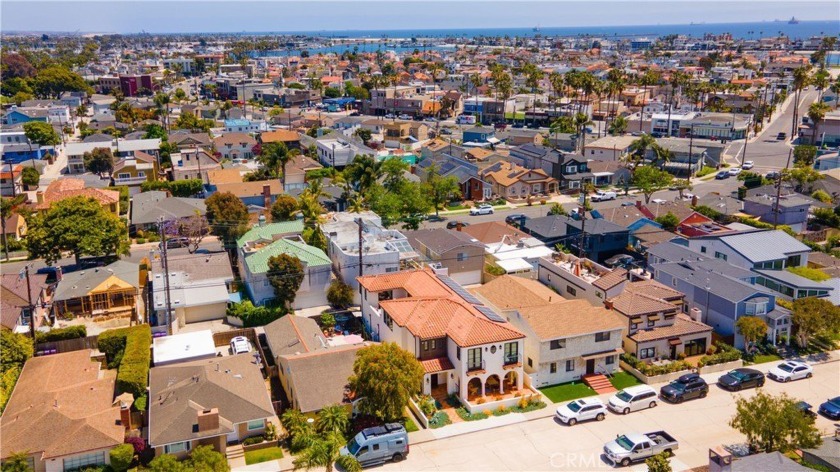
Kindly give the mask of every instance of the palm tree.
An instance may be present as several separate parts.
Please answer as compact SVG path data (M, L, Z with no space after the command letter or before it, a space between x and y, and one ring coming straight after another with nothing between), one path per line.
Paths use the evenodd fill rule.
M626 84L625 74L619 69L611 69L607 74L607 84L606 88L610 102L608 114L607 118L611 121L616 119L615 115L616 111L613 105L614 101L619 101L624 88ZM625 121L624 130L626 130L626 118ZM613 127L611 123L609 127Z
M643 87L645 93L644 94L643 99L646 101L647 92L649 87L659 82L660 75L657 71L649 70L644 73L640 80L640 83ZM639 126L639 131L642 131L642 127L644 119L644 112L645 104L643 103L640 115Z
M478 109L478 88L483 84L483 80L480 74L477 73L470 75L469 80L473 88L473 92L475 99L476 112ZM481 123L483 121L481 115L477 116L477 123Z
M592 122L586 114L579 112L574 116L574 126L577 134L580 139L581 143L581 153L585 155L586 138L586 134L585 127L586 127L592 124Z
M838 105L840 102L840 78L838 78L830 87L830 89L835 96L834 99L834 108L837 109Z
M808 112L808 117L811 119L813 128L812 129L812 144L816 145L816 138L817 126L819 122L823 120L827 112L830 111L830 107L825 103L821 101L813 102L809 107Z
M323 468L328 472L332 472L334 464L339 461L345 472L357 472L361 470L361 466L356 467L350 464L354 462L358 466L358 462L352 461L349 462L345 459L341 459L340 450L346 443L344 437L339 433L332 432L321 438L314 439L310 445L298 454L293 463L295 470L304 469L308 470L314 468Z
M526 62L522 69L525 79L526 86L530 88L533 94L532 115L533 113L532 124L536 119L535 109L536 105L536 94L539 89L539 85L540 81L544 75L544 72L535 65L529 62Z
M350 421L345 407L336 404L325 407L317 415L315 426L318 432L322 434L335 433L343 434L348 429Z
M810 81L810 65L799 67L793 71L794 106L792 117L791 137L796 136L797 127L799 119L799 109L801 94L802 90L808 86Z
M819 92L819 101L823 100L822 99L824 90L829 87L831 77L828 71L824 69L820 69L814 73L811 82Z
M279 174L282 186L285 190L285 184L286 176L285 169L287 164L299 155L299 151L296 149L290 151L282 142L266 143L262 148L260 158L261 162L272 171L275 175Z
M548 79L552 89L553 97L552 101L554 113L555 117L556 117L557 102L561 97L563 93L565 85L566 85L564 76L557 72L550 72Z
M624 135L626 132L629 124L627 120L624 116L617 116L610 122L609 127L609 133L614 136L617 135Z
M648 150L656 150L659 146L655 138L649 134L644 134L637 139L633 141L629 147L630 152L627 157L629 165L631 164L631 169L634 173L637 167L643 162L646 157Z
M169 110L168 105L170 102L170 96L165 93L159 93L155 95L153 100L158 109L159 114L163 115L164 126L167 132L169 131Z

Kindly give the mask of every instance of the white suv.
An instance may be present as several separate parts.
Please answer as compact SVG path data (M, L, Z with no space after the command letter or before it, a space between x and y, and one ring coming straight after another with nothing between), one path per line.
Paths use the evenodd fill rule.
M601 421L606 417L607 408L599 398L590 398L588 399L578 399L557 408L556 413L556 418L560 421L570 426L574 426L577 422L581 421L594 420Z
M654 389L646 385L640 385L629 387L620 391L611 397L608 404L610 409L618 413L627 414L631 412L647 408L652 408L656 406L657 393Z
M483 204L476 207L470 208L470 215L474 215L493 214L494 212L493 207L488 204Z

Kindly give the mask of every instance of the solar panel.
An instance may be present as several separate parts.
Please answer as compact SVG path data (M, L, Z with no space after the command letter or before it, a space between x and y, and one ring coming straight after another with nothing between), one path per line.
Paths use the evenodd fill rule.
M449 277L445 275L437 275L438 278L448 287L455 292L462 298L469 303L475 305L480 305L483 303L467 291L459 284Z
M479 311L486 317L490 320L496 322L506 322L506 319L497 314L493 310L488 307L484 306L478 306L478 305L474 307Z

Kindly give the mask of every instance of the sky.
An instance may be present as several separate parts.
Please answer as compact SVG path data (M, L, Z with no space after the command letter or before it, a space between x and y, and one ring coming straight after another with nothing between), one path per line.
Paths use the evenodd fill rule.
M66 0L1 0L0 5L0 31L70 31L110 33L222 32L309 31L336 30L484 28L529 27L597 26L744 22L786 19L795 16L801 20L840 20L838 1L696 0L647 1L621 0L616 1L514 0L501 1L467 0L358 1L354 0L324 1L229 1L185 0L177 1L155 0L135 1L119 0L80 1Z

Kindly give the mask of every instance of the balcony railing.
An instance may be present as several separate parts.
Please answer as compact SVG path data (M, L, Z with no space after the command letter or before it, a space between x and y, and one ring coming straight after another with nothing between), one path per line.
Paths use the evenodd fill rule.
M148 180L146 176L142 177L131 177L123 178L115 177L114 179L115 185L122 185L141 184Z
M520 359L519 355L517 354L512 354L508 355L504 355L504 365L508 365L515 364L519 363Z

